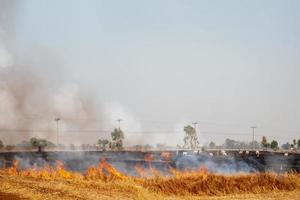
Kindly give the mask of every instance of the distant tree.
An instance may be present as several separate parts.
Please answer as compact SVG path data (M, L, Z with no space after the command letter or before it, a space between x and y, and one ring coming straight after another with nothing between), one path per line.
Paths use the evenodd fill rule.
M199 143L195 128L194 128L190 125L188 125L184 127L185 134L184 141L184 147L187 148L192 149L196 149L199 145Z
M273 150L277 150L278 148L278 142L274 140L273 140L270 145L270 146Z
M300 139L298 139L297 144L298 149L300 149Z
M38 143L39 142L38 146L39 144L39 147L44 147L48 146L48 142L49 143L46 139L39 139Z
M209 144L209 148L213 149L216 148L216 144L214 142L210 142Z
M293 139L293 143L296 148L297 143L296 139Z
M235 149L236 147L236 141L228 138L225 140L225 143L223 145L224 148L229 149Z
M110 147L113 149L122 150L123 148L123 144L124 134L122 130L120 129L115 128L113 132L111 132L111 136L112 140Z
M39 139L38 139L34 137L30 139L30 143L33 148L37 148L39 145Z
M56 147L56 146L57 145L52 142L47 140L46 143L47 145L46 146L51 148Z
M291 145L290 146L289 142L286 143L281 146L283 150L284 149L286 150L290 149Z
M258 149L261 148L261 144L259 142L255 141L252 142L252 140L249 144L248 148L252 148L253 146L254 149Z
M2 141L0 139L0 149L3 149L4 147L4 145Z
M44 148L48 146L49 147L55 147L55 144L51 143L53 142L48 141L45 139L41 139L33 137L33 138L30 139L30 143L33 148L40 148L40 147Z
M15 147L15 145L8 145L4 148L7 150L13 150Z
M109 140L105 139L101 140L103 139L99 139L97 143L98 143L98 144L101 149L101 150L106 151L107 148L109 144Z
M261 143L262 147L263 147L267 149L269 146L270 145L267 141L266 137L264 136L263 135Z

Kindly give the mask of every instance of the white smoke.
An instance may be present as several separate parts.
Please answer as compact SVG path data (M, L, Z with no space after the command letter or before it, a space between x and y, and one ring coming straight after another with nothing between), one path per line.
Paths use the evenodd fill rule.
M2 45L4 44L1 44L1 39L0 41L0 67L5 68L5 67L9 67L13 65L13 59L12 54L9 53L7 49Z
M127 108L119 103L114 102L114 103L110 102L110 103L106 102L108 103L104 103L103 110L103 114L107 117L107 121L105 127L107 129L111 129L115 127L118 127L119 125L117 120L120 119L120 126L123 131L124 131L125 137L125 145L142 144L144 143L144 138L142 132L142 128L139 120L136 118L134 116Z
M95 117L96 111L88 97L81 92L77 84L68 82L63 79L64 75L56 59L50 52L39 49L39 51L31 51L27 49L22 57L22 52L17 55L13 49L17 47L15 43L13 47L9 42L15 40L14 35L14 21L15 1L0 0L0 5L0 130L0 139L8 143L16 143L22 140L27 140L31 137L42 137L54 141L56 128L54 120L55 117L60 117L67 120L62 123L62 127L82 127L89 123L87 119ZM81 142L82 138L88 138L76 135L77 137L68 138L70 143L76 141ZM74 118L80 118L80 120L74 120Z

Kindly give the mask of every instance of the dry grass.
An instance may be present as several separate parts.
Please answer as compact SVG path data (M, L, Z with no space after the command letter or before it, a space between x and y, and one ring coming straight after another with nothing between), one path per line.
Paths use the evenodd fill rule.
M21 199L67 199L138 199L200 199L213 199L217 200L238 199L298 199L300 192L300 174L274 174L270 173L260 174L243 174L227 176L209 173L204 169L197 171L178 172L172 169L172 176L166 177L160 175L153 169L153 176L141 178L127 176L119 172L114 168L103 161L99 164L98 168L91 168L84 174L70 172L64 169L59 162L55 168L47 166L42 169L30 169L21 171L17 170L17 162L12 168L0 170L0 199L12 199L16 200ZM141 175L145 175L142 169L138 168Z

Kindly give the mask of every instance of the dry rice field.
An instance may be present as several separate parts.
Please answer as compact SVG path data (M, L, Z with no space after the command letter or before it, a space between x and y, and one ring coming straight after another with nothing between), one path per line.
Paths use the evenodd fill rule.
M103 161L99 163L99 167L91 167L85 174L81 174L67 171L63 167L59 162L56 167L47 166L41 169L37 169L17 170L17 163L11 168L0 170L0 200L11 200L27 199L34 200L56 199L69 200L73 199L84 200L92 200L99 199L103 200L122 199L165 199L167 200L172 199L177 200L181 199L214 200L256 199L260 200L277 199L283 200L292 199L298 200L300 195L300 174L283 174L265 173L243 174L233 175L227 176L219 174L213 174L202 168L196 171L191 171L179 172L175 170L171 170L172 175L167 177L160 175L154 168L151 176L138 167L136 170L140 173L140 177L133 177L125 175L119 172L114 168Z

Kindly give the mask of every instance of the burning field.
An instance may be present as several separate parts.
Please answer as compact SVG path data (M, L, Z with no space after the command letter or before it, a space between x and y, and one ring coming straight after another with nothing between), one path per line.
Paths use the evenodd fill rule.
M61 162L57 162L55 166L45 166L41 168L18 169L18 163L16 160L11 167L0 170L0 199L155 199L256 199L298 199L300 192L300 176L296 173L286 173L282 174L270 173L242 173L230 175L225 175L208 172L207 168L203 167L197 170L188 170L180 171L170 168L170 175L163 175L153 167L149 166L147 170L142 167L137 165L134 170L137 172L138 176L134 176L122 173L102 159L96 167L89 167L85 173L73 172L66 170Z

